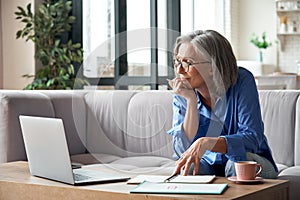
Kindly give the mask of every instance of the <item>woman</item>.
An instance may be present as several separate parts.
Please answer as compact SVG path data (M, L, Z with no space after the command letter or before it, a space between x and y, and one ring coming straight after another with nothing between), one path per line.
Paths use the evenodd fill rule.
M197 31L177 38L174 53L174 69L177 77L169 82L175 93L173 103L173 128L167 132L173 136L173 145L175 153L175 158L178 159L174 174L182 173L183 175L192 174L202 174L222 176L235 176L234 161L252 160L262 164L263 168L261 176L265 178L275 178L278 171L274 161L264 133L264 126L262 120L258 94L255 81L253 75L245 69L237 66L236 60L231 46L227 39L214 30L207 30L205 31Z

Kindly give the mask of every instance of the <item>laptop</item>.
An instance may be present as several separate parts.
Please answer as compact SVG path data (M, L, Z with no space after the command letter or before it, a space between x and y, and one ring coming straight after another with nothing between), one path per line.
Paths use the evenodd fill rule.
M73 185L81 185L101 183L109 183L114 182L127 181L129 177L117 174L103 172L96 170L91 170L80 168L73 169L72 166L68 148L62 119L56 118L52 118L29 116L20 115L19 117L27 156L31 175L49 179Z

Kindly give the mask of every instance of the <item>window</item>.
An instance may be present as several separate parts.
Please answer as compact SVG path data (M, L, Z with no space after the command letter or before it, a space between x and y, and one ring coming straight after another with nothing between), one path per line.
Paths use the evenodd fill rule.
M114 66L112 60L114 56L114 45L111 38L114 34L114 1L110 0L83 0L82 8L83 18L82 33L83 31L83 39L84 59L85 61L83 66L84 70L84 76L89 78L106 77L114 77Z
M172 59L173 57L173 48L175 40L181 33L186 33L196 29L215 29L222 33L224 25L223 20L223 0L113 0L82 0L82 41L84 52L84 59L82 75L90 80L91 84L97 86L102 89L142 89L146 90L151 89L168 89L166 78L174 78ZM78 0L73 0L73 4L77 4Z
M83 75L90 80L93 85L101 85L102 90L104 85L109 89L113 86L117 89L167 89L167 83L166 78L170 78L173 76L171 54L170 49L172 48L167 30L168 29L173 30L180 26L174 24L170 19L168 23L167 14L174 16L179 0L126 0L107 0L103 1L93 0L82 0L83 33L82 40L84 52ZM166 8L172 4L171 9ZM179 23L179 19L174 18Z
M224 35L224 0L181 0L181 22L182 20L181 27L181 32L184 34L194 30L205 30L210 29L215 30Z
M127 71L128 76L150 76L151 60L151 36L150 25L151 27L150 20L150 0L127 0L127 32L128 30L127 39L127 47L128 69L128 73Z

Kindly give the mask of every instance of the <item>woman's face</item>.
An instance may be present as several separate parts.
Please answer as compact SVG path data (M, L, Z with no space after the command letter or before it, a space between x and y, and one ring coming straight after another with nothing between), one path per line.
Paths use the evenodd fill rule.
M211 80L212 72L211 68L211 64L205 60L203 56L196 53L193 47L190 43L182 43L179 48L178 51L178 55L177 53L176 59L180 62L184 61L190 64L188 68L188 71L184 69L181 65L178 65L178 67L174 67L175 72L180 76L178 77L184 77L190 84L192 88L199 88L209 85L204 81L208 81Z

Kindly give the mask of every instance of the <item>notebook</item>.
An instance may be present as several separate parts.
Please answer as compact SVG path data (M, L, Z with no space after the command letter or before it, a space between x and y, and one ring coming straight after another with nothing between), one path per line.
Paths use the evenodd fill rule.
M82 168L73 169L72 166L66 139L64 127L62 119L55 118L37 117L20 115L19 117L29 166L31 175L49 179L73 185L80 185L123 181L127 181L129 177L117 174L104 172L93 170L89 170Z
M216 176L214 175L198 175L194 176L190 175L188 176L178 175L168 181L170 183L210 183L214 180ZM150 182L167 182L165 181L168 177L169 179L169 176L161 175L139 175L127 181L127 184L139 184L145 181Z
M228 187L228 184L224 183L225 184L199 184L179 183L174 183L154 182L149 182L145 181L130 191L130 193L135 193L156 194L222 194L224 190Z

